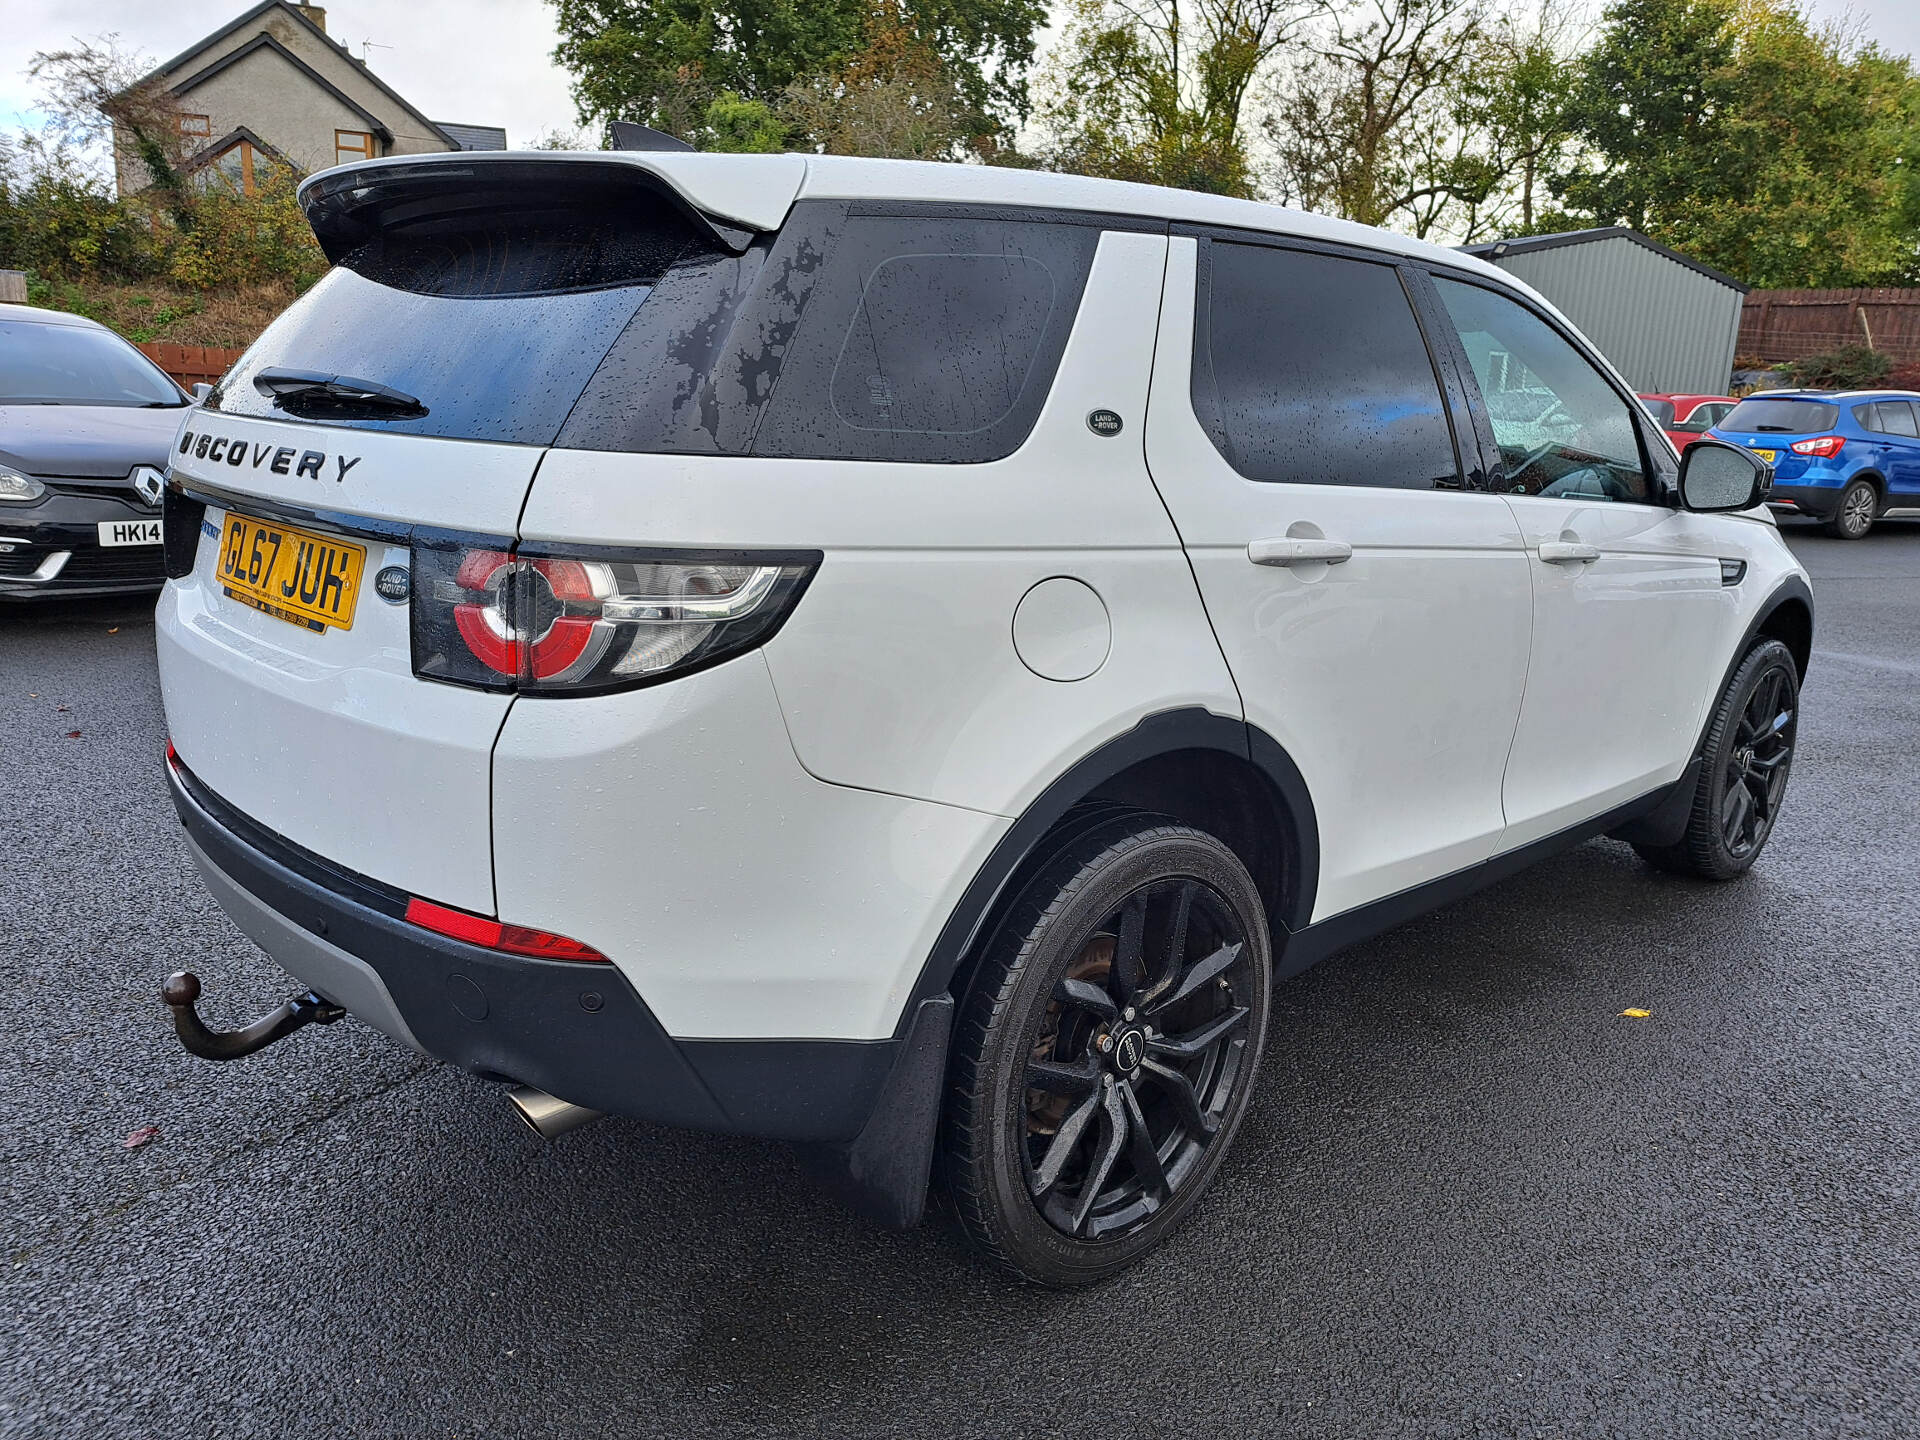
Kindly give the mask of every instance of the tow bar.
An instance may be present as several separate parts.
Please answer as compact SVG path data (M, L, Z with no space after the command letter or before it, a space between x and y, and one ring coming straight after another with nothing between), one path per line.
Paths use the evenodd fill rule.
M177 1035L185 1050L211 1061L229 1061L255 1053L309 1024L330 1025L345 1016L345 1010L310 990L290 1000L240 1030L214 1031L205 1025L194 1008L202 989L200 980L191 972L179 971L168 976L160 996L171 1011Z

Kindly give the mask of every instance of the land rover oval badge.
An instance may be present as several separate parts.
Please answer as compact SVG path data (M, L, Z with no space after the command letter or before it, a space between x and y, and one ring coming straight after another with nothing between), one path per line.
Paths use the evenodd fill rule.
M1122 418L1114 411L1107 409L1096 409L1088 413L1087 425L1095 434L1105 437L1116 435L1123 429Z
M393 565L382 568L375 577L374 587L377 594L388 603L397 604L405 603L410 597L410 571L404 566Z

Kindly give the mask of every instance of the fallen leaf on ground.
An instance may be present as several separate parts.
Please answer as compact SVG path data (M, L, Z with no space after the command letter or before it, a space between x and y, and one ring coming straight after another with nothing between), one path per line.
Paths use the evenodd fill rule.
M1640 1019L1650 1018L1650 1010L1635 1008L1629 1008L1619 1012L1621 1017Z
M83 732L79 730L72 730L67 733L66 738L81 738Z
M63 704L56 707L58 712L69 712L71 708L70 706Z
M160 1127L149 1125L134 1130L126 1137L124 1148L131 1151L142 1147L160 1137Z
M108 627L106 634L118 634L119 626Z

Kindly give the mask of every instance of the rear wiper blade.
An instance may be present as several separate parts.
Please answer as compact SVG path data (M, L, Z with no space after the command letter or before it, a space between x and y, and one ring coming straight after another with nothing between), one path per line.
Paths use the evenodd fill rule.
M416 418L428 414L428 409L418 398L390 386L349 376L269 367L253 377L255 390L272 400L276 407L297 411L304 409L369 412L399 418Z

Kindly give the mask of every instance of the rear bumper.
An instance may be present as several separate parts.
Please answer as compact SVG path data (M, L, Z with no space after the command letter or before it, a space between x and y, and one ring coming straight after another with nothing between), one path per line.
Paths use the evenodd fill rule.
M901 1040L675 1040L615 965L523 959L452 940L404 921L405 894L335 866L252 824L177 764L169 767L170 792L209 887L240 928L298 979L394 1038L486 1079L530 1084L579 1105L689 1128L797 1141L845 1141L857 1136L877 1109Z
M161 545L102 547L98 542L98 523L158 519L158 511L141 506L129 491L124 496L117 491L84 494L58 490L31 506L0 506L0 555L0 599L39 599L156 592L165 581Z
M1804 515L1819 519L1829 518L1837 507L1844 486L1838 485L1809 485L1781 484L1776 482L1771 488L1767 502L1771 508L1783 513Z

